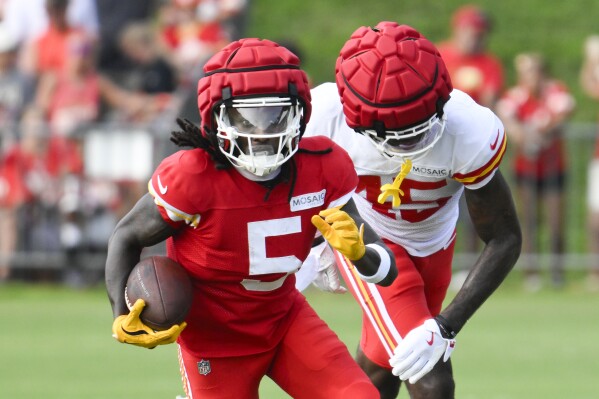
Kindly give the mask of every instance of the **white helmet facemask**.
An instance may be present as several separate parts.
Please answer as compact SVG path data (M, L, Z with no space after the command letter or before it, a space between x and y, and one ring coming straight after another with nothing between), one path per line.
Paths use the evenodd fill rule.
M303 115L303 108L295 101L288 97L256 97L258 98L237 99L221 104L216 116L217 126L217 136L220 150L229 160L233 165L241 171L246 171L255 176L257 180L266 180L276 176L281 166L286 162L297 152L300 138L300 122Z
M444 115L440 118L435 114L428 120L420 124L401 130L394 131L386 130L385 137L379 137L376 130L368 129L359 131L367 136L379 151L386 157L390 159L398 159L402 160L407 159L416 160L425 154L429 149L433 147L440 138L445 129L446 119Z

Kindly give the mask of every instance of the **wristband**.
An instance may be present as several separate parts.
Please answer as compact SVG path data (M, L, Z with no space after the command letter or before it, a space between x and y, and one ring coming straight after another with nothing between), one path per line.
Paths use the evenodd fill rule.
M457 335L457 334L444 317L440 315L438 315L434 317L435 320L439 326L440 331L443 338L448 339L454 339Z
M364 281L368 283L373 283L375 284L381 281L388 275L390 268L391 262L390 257L387 251L383 249L380 245L376 244L366 244L366 247L374 249L378 254L380 258L380 263L378 268L375 274L369 276L365 276L356 269L358 276Z

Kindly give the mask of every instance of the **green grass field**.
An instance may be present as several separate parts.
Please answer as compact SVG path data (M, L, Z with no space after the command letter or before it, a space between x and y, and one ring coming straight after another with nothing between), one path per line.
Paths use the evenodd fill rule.
M124 399L129 398L172 399L182 393L175 346L161 347L151 350L119 344L111 338L110 329L112 319L109 304L102 287L76 291L56 286L9 284L0 286L0 397L15 399L43 398L48 399L82 398L93 399ZM574 276L563 291L547 289L533 294L522 291L518 274L516 271L458 336L458 345L453 357L459 398L509 399L513 398L578 399L597 398L596 372L599 347L595 340L598 324L599 294L585 291L580 277ZM307 296L315 308L332 327L353 353L358 342L359 310L349 295L335 295L309 290ZM289 398L267 379L261 389L262 397L268 399ZM408 398L404 391L399 398Z

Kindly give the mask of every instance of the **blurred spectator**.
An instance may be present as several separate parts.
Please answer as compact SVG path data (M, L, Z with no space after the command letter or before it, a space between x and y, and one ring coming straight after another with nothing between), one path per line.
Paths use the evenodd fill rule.
M205 4L209 7L218 7L219 11L219 18L228 35L230 40L237 40L245 36L248 22L250 0L201 0L201 6Z
M34 107L24 113L20 140L13 143L0 160L0 279L7 278L9 273L9 266L15 252L18 248L32 250L38 249L47 250L58 249L57 230L48 234L39 234L43 231L49 231L44 217L33 217L34 210L46 206L50 207L58 201L58 191L52 185L52 180L47 166L47 133L43 128L41 117ZM37 247L28 244L35 242ZM33 224L27 223L36 220Z
M121 81L122 88L130 92L130 96L140 103L138 112L129 118L135 122L154 123L161 119L164 113L169 111L168 116L175 114L181 102L174 94L178 87L177 71L163 56L157 43L157 33L151 24L144 22L133 22L124 28L120 37L119 43L123 53L129 61L129 76Z
M503 89L504 81L504 73L502 64L493 54L488 51L488 39L492 29L491 19L487 13L477 6L470 4L466 4L457 9L452 16L450 37L438 45L439 49L452 80L453 87L465 92L481 105L494 109L495 104ZM463 196L460 200L459 224L463 228L462 235L464 239L464 250L469 253L477 253L481 247L481 242L476 233L469 216ZM452 284L452 289L458 289L466 278L468 271L462 271L455 274Z
M217 3L207 0L172 0L162 8L160 15L161 31L161 38L167 52L179 71L182 85L195 85L199 76L204 61L227 44L231 40L220 21L220 10Z
M594 266L590 271L588 281L588 285L591 290L599 291L599 138L596 143L594 155L588 167L588 189L587 199L588 213L587 224L589 231L589 247L594 257ZM594 100L599 100L599 35L591 35L586 38L583 51L583 61L580 73L580 83L584 93Z
M63 38L72 30L84 32L91 37L96 38L98 34L98 19L94 0L7 0L5 12L5 22L8 28L21 46L19 57L19 63L23 72L33 75L40 71L39 66L43 69L47 67L53 68L61 64L61 50Z
M44 113L45 119L49 122L52 137L58 139L75 140L74 136L77 128L96 121L99 113L100 97L99 78L95 68L94 44L82 34L72 34L67 38L62 70L43 74L40 79L36 96L36 104Z
M3 23L0 23L0 154L17 139L18 133L18 124L25 106L29 103L32 96L33 88L30 80L25 77L18 69L16 65L17 42Z
M84 178L81 148L83 137L83 129L96 122L99 114L101 93L100 88L100 79L95 67L95 43L82 32L72 33L66 38L65 45L64 64L60 70L42 74L36 95L36 104L48 126L50 135L47 154L48 171L56 181L61 193L55 208L59 218L59 235L61 248L68 256L65 278L70 285L79 285L81 279L76 256L83 247L83 215L82 202Z
M85 212L92 212L94 223L104 223L111 218L107 214L100 214L109 207L115 211L119 201L125 208L131 205L128 198L141 195L146 182L130 181L113 182L115 191L120 189L121 201L110 200L111 204L97 204L85 210L84 201L90 202L85 193L86 188L104 190L110 185L106 182L84 181L82 174L83 166L81 148L87 129L97 121L102 99L114 110L112 118L118 122L139 123L148 123L157 118L168 102L168 94L159 92L146 94L142 90L152 91L160 89L173 88L173 83L164 84L152 83L149 75L139 83L142 87L141 91L134 91L123 89L99 74L95 66L94 42L87 40L84 35L71 35L68 42L68 58L64 69L61 73L45 74L39 84L35 104L42 110L50 128L51 137L48 157L74 161L67 163L51 163L63 166L64 170L51 170L61 178L63 186L63 195L58 206L62 216L62 247L74 255L84 243L83 224L83 215L92 220ZM151 62L146 48L140 46L135 48L137 57ZM77 284L76 273L71 270L68 281ZM97 234L91 238L96 242L101 241Z
M4 21L7 25L9 30L14 36L18 43L24 44L32 41L36 39L48 29L49 23L49 19L46 9L48 0L4 0ZM66 15L69 26L84 30L90 37L97 37L99 29L98 17L95 0L68 0ZM108 0L100 0L103 2Z
M136 61L143 59L146 65L140 64L140 71L136 71L139 76L136 83L138 87L127 88L119 86L107 77L100 75L96 67L97 63L96 43L82 32L72 30L61 38L60 58L60 65L55 68L49 68L40 75L36 96L36 105L42 109L51 127L53 141L63 138L68 140L73 138L76 129L90 124L99 120L101 103L105 102L110 110L110 116L112 120L127 122L146 123L152 121L168 104L170 97L159 90L174 89L173 72L168 73L168 64L159 62L141 42L131 43L128 38L127 45ZM64 0L49 0L59 2ZM137 46L132 50L131 45Z
M453 87L466 93L478 103L493 110L496 102L503 89L504 79L504 73L502 64L493 54L488 51L488 40L492 27L491 20L487 13L477 6L472 4L465 4L454 11L451 20L451 32L449 38L439 43L437 47L442 56L450 76ZM478 253L481 247L481 242L468 215L468 211L464 195L460 200L459 220L460 234L463 239L464 252L472 254ZM461 287L468 274L468 270L460 270L453 275L451 288L457 290Z
M22 66L24 72L28 74L40 76L46 73L56 73L61 71L64 67L69 55L68 43L69 37L74 35L81 36L86 35L91 38L82 28L71 25L67 17L67 8L70 0L45 0L45 8L48 18L48 25L45 31L24 48L25 53Z
M517 78L517 84L508 90L498 104L497 110L504 123L512 144L515 149L514 170L521 216L523 235L523 253L528 254L528 263L525 267L526 279L526 287L531 290L538 290L541 285L538 260L530 254L539 254L539 226L542 220L546 220L549 233L549 247L551 254L551 272L552 282L555 287L560 287L564 284L563 268L565 189L567 167L563 138L565 122L569 119L575 108L575 100L564 83L550 77L543 57L535 53L522 53L515 57L514 62Z
M202 68L204 63L209 57L232 40L222 22L224 13L220 7L220 0L168 0L159 11L159 31L162 45L167 57L177 69L179 80L179 88L177 96L181 99L181 105L178 116L189 119L195 123L199 123L197 108L197 81L202 75Z
M439 50L449 71L454 87L469 94L475 101L486 107L493 108L503 89L504 79L503 67L500 61L488 51L487 39L492 27L490 18L483 10L473 5L465 5L456 10L452 17L452 29L450 38L446 41L439 44Z
M170 64L163 58L157 45L156 46L157 36L152 25L148 23L140 22L133 22L125 27L120 37L120 46L124 54L132 61L133 76L134 81L129 84L136 90L147 94L170 93L175 91L177 87L177 79L176 72Z
M131 23L136 22L147 22L153 19L160 6L165 0L96 0L98 15L100 23L100 37L98 61L98 69L102 74L106 74L113 80L120 84L121 72L126 71L129 66L129 61L122 52L119 42L123 29Z

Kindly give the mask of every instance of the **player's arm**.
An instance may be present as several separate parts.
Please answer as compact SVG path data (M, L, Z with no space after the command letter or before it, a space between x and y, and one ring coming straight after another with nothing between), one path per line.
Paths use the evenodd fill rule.
M494 176L488 184L476 190L466 190L465 197L469 213L476 231L485 244L481 254L476 261L462 287L448 306L442 311L441 316L446 322L447 326L456 333L460 331L467 321L486 300L500 285L512 269L520 254L522 241L521 231L510 189L501 173L498 169Z
M397 270L393 254L380 238L361 217L352 199L350 199L342 208L331 208L323 211L313 217L312 222L319 230L330 245L352 261L361 277L365 281L387 286L393 282L397 276Z
M120 342L151 348L159 345L173 343L186 325L174 326L167 330L157 332L142 323L139 316L144 306L143 300L138 300L130 311L127 307L124 296L125 285L130 272L139 261L143 248L157 244L175 233L175 229L163 220L155 204L151 195L147 194L142 197L128 214L119 221L109 241L105 271L106 286L114 317L113 328L113 336Z
M135 264L139 262L141 253L144 247L148 247L161 242L173 234L176 230L163 220L150 194L145 194L136 204L129 213L120 220L112 234L109 241L105 271L106 286L113 311L113 316L116 317L129 312L124 299L124 290L128 276Z
M476 190L466 190L466 199L469 211L477 232L485 243L485 247L466 280L463 286L449 305L439 316L427 320L421 325L410 331L398 345L390 361L392 372L403 380L409 379L409 383L415 383L432 369L442 356L444 362L448 360L455 346L455 337L467 321L504 280L519 256L521 244L521 233L510 191L500 172L496 171L494 176L487 185Z

